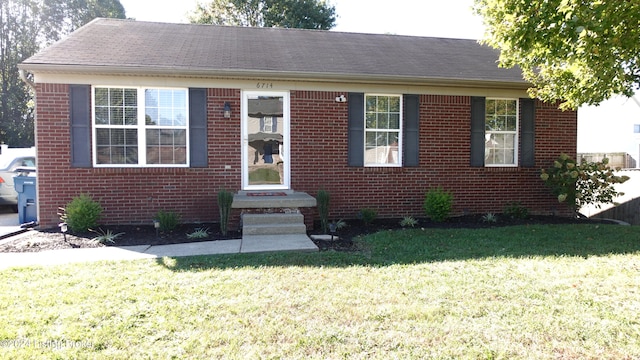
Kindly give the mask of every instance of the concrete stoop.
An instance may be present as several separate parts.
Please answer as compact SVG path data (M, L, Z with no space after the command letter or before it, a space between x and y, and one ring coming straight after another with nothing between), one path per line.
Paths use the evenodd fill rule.
M319 251L318 247L311 240L308 236L299 234L290 234L286 235L243 235L240 252L243 253L269 252L284 251L311 252Z
M241 252L285 251L291 250L302 251L318 251L317 247L306 234L306 227L304 223L304 216L298 212L290 213L269 213L247 214L242 214L242 245Z

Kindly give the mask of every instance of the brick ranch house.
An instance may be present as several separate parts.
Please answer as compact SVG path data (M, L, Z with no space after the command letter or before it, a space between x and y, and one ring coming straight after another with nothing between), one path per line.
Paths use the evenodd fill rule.
M330 218L351 219L363 208L375 209L380 217L423 216L424 194L438 185L454 195L454 214L501 212L507 203L518 202L537 215L564 211L539 178L540 168L548 167L561 152L576 156L577 112L559 110L557 106L528 98L520 70L497 68L497 51L469 40L347 33L308 30L171 24L108 19L97 19L20 64L20 71L33 74L37 110L36 131L39 223L46 228L58 224L57 210L74 197L87 192L104 207L103 224L148 224L159 210L179 212L184 222L216 222L218 218L217 193L220 189L270 195L295 191L315 197L320 188L331 194ZM315 207L302 209L308 226L318 216ZM231 227L238 227L240 209L233 209Z

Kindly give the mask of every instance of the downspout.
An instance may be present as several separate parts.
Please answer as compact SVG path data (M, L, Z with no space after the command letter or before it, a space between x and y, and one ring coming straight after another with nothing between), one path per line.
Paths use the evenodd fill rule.
M33 81L32 81L28 79L24 70L23 69L20 69L18 70L21 80L24 82L34 91L34 95L35 97L36 85Z

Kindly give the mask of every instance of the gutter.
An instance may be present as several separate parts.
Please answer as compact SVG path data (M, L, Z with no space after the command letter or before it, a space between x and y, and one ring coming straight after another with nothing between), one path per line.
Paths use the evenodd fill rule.
M62 73L102 75L127 75L150 76L190 77L207 78L239 78L243 79L268 78L279 78L283 80L306 81L323 81L373 83L396 84L456 86L461 87L481 87L519 89L527 89L532 85L525 81L483 79L479 78L472 79L436 77L419 77L407 75L363 74L331 73L322 73L287 71L267 70L231 69L188 69L176 67L156 67L122 66L115 65L99 66L84 65L76 66L27 63L19 64L20 71L27 69L33 72L48 73Z
M27 78L29 77L27 77L24 69L19 69L18 71L21 79L24 82L35 92L36 90L36 84L32 81Z

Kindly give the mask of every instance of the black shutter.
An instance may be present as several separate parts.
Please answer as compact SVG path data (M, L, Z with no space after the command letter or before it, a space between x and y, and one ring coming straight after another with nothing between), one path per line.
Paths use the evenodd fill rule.
M348 93L348 166L364 166L364 93Z
M419 166L419 95L404 95L404 105L405 109L404 120L404 143L403 147L404 157L404 166Z
M273 133L277 133L278 116L273 116L272 119L272 131Z
M520 99L521 109L521 144L520 148L521 154L521 167L535 167L535 100L528 98Z
M189 122L190 144L190 167L208 167L207 120L207 93L206 89L198 88L189 88Z
M485 110L486 102L484 97L471 97L471 147L470 166L475 167L480 167L484 166L485 152Z
M91 152L91 126L90 95L91 85L70 85L70 121L71 127L70 131L71 141L71 167L92 167Z

